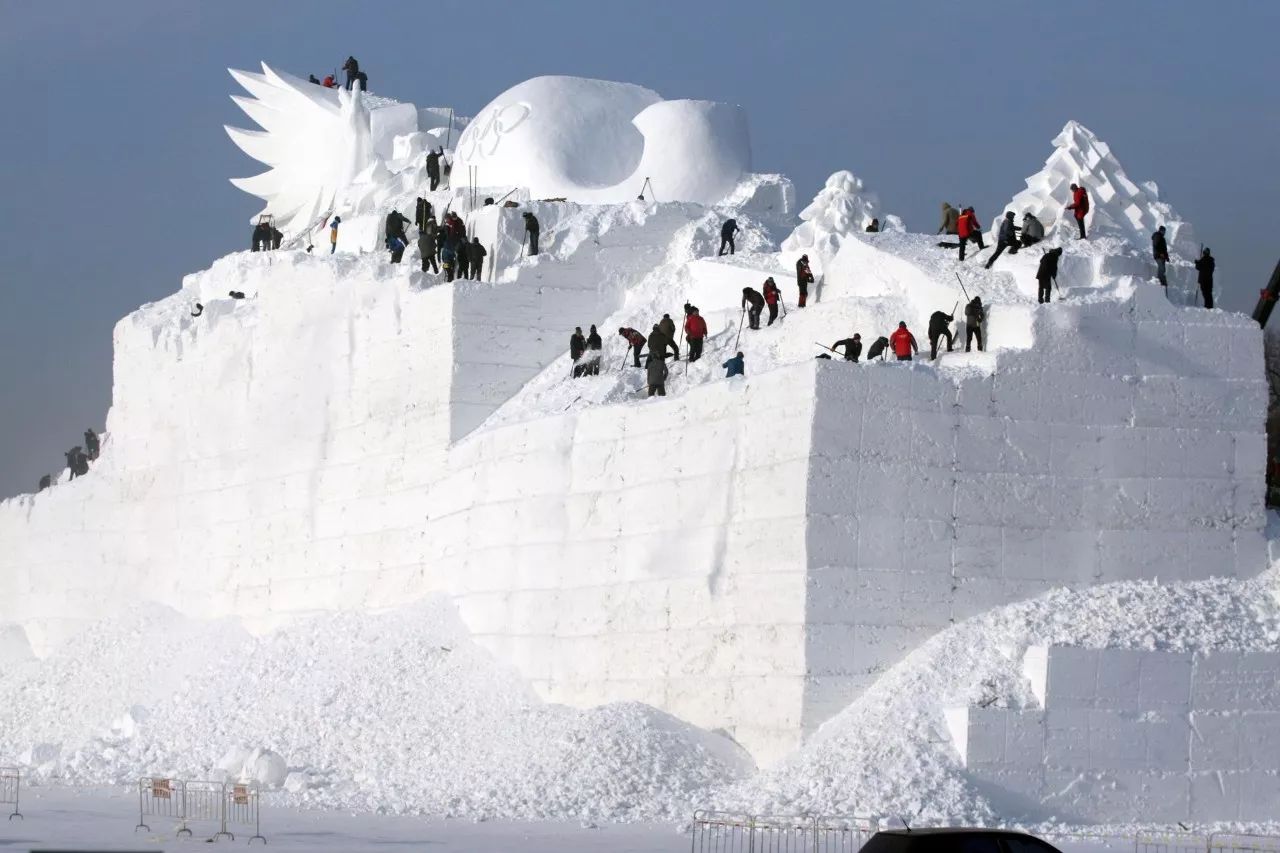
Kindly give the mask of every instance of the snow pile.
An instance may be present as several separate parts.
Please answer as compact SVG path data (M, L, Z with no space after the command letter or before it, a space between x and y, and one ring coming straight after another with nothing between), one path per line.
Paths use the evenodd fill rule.
M564 197L577 201L620 203L634 198L643 190L664 201L690 201L713 205L731 191L750 166L750 147L745 115L739 107L702 101L664 101L656 92L630 84L561 76L541 76L513 86L484 107L458 141L456 169L476 169L479 186L526 186L534 197Z
M719 806L758 813L878 814L905 817L911 822L954 820L979 824L1011 819L1048 819L1048 815L1019 813L1010 803L992 803L968 780L949 739L943 710L955 706L1034 707L1037 702L1021 669L1023 652L1033 644L1176 651L1276 651L1280 644L1280 608L1275 591L1280 575L1274 570L1247 581L1214 580L1165 585L1154 582L1123 582L1079 591L1057 590L1033 600L999 608L941 632L893 667L855 702L821 728L805 746L780 766L716 793Z
M1129 179L1107 144L1078 122L1069 121L1053 142L1055 149L1040 172L1026 179L1027 188L1014 196L1008 205L991 218L993 233L1006 210L1012 210L1019 221L1023 213L1030 212L1044 224L1047 233L1060 222L1069 224L1073 233L1072 213L1064 209L1072 200L1070 185L1075 183L1086 187L1090 198L1090 211L1086 223L1090 236L1112 236L1124 239L1140 252L1149 252L1151 235L1159 225L1166 225L1166 238L1171 255L1193 260L1198 255L1196 239L1190 224L1180 218L1170 205L1159 200L1159 190L1154 182L1136 183Z
M808 252L815 263L822 263L834 258L845 238L852 234L864 232L873 219L880 217L878 195L865 189L863 182L850 171L843 170L833 173L814 199L799 215L803 221L781 245L783 252Z
M475 646L448 605L436 600L378 617L349 614L321 617L254 640L230 622L198 623L159 608L138 608L126 617L97 624L55 656L0 670L0 693L23 701L0 703L0 761L17 760L32 768L35 782L127 784L147 774L256 781L285 790L281 801L297 805L452 816L587 819L682 818L700 804L706 787L747 773L751 764L735 745L645 706L623 703L581 711L539 702L518 678Z

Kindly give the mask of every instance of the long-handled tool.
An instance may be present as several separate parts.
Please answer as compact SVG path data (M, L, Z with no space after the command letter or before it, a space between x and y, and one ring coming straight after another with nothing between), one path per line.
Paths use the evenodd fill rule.
M957 273L954 274L957 280L960 285L967 301L972 301L962 281Z
M734 350L736 353L740 339L743 321L745 317L746 307L743 305L738 331L735 340Z

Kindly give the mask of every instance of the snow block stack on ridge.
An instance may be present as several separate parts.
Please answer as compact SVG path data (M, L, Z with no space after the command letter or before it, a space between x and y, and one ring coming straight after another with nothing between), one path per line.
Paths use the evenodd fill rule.
M1155 651L1044 646L1028 649L1022 665L1040 709L960 708L947 712L947 723L960 758L975 782L998 798L1021 798L1075 822L1270 820L1280 790L1280 653L1219 651L1208 655Z
M784 252L810 253L812 261L821 265L835 257L844 239L853 233L863 233L872 220L880 216L877 194L865 190L863 182L851 172L843 170L832 174L814 200L800 212L801 224L780 246Z

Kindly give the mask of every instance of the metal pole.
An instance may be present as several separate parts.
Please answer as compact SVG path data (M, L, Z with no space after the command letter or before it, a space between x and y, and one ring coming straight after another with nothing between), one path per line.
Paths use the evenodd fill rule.
M961 287L966 299L967 300L971 301L971 300L963 283L958 274L959 273L954 273L957 280Z
M740 316L740 320L738 332L735 341L734 351L736 352L738 344L739 343L741 334L743 321L746 312L746 308L744 305Z
M446 148L448 148L451 141L451 136L453 117L453 108L451 107L449 111L449 115L447 129L447 133Z

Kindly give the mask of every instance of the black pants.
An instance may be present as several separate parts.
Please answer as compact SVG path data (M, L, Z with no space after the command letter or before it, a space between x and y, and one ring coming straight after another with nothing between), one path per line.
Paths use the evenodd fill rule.
M421 266L423 272L427 272L429 267L430 267L432 271L438 274L440 270L437 264L434 254L429 252L422 257Z
M698 338L690 337L688 340L688 361L696 361L701 357L703 348L703 338Z
M665 391L665 383L660 383L658 384L648 386L648 397L656 396L666 396Z
M768 325L771 325L777 319L779 310L778 303L775 302L768 304L769 316Z
M1166 268L1167 260L1158 258L1155 261L1157 272L1157 278L1162 286L1167 287Z
M1038 279L1038 302L1042 304L1051 302L1051 279Z
M435 191L438 187L440 182L440 175L437 173L428 175L430 183L429 187L431 191Z
M1011 243L1003 241L999 241L996 248L995 252L986 264L986 268L990 269L996 260L1003 252L1008 247L1011 255L1016 254L1018 246L1016 242Z
M1079 237L1082 239L1087 239L1084 218L1083 216L1077 216L1076 219L1079 231Z
M729 254L732 255L735 253L735 244L733 235L726 236L722 235L721 243L718 252L718 256L722 256L725 252L726 245L728 246Z
M909 353L905 355L898 355L897 358L898 361L913 361L913 356Z
M1210 283L1201 283L1200 287L1203 298L1204 307L1211 310L1214 306L1213 291L1213 285Z
M449 261L443 261L443 270L446 282L450 282L454 281L454 272L453 263Z
M391 256L391 263L400 263L404 252L404 248L397 248L392 251Z
M763 310L763 306L758 306L752 305L748 309L747 316L750 329L759 329L761 316Z
M470 267L470 277L475 280L480 280L481 278L483 262L482 260L473 261Z
M332 253L333 255L336 250L336 242L331 242L331 255Z
M981 232L976 232L970 236L960 238L959 243L959 260L963 261L965 258L967 242L972 241L977 243L980 250L986 249Z
M808 281L798 281L798 289L799 293L798 302L798 307L802 308L806 307L808 292Z
M529 249L528 253L531 257L537 255L539 251L538 243L539 237L539 231L533 230L528 231L529 245Z
M469 278L469 263L462 253L463 252L458 252L457 258L457 278L461 279L465 279Z
M640 359L641 352L644 345L643 343L632 344L632 350L634 358L634 366L638 368L642 366Z
M591 376L599 375L600 369L600 355L598 351L593 351L593 353L588 359L583 369L582 374Z
M979 351L985 351L983 332L980 325L972 325L966 324L966 333L965 352L971 351L971 346L972 340L976 337Z
M939 334L930 336L931 351L930 360L937 360L938 342L945 336L947 344L947 351L950 352L953 348L953 336L950 330L946 330Z
M346 73L346 78L345 89L349 91L352 90L354 82L357 78L357 72L347 70Z

